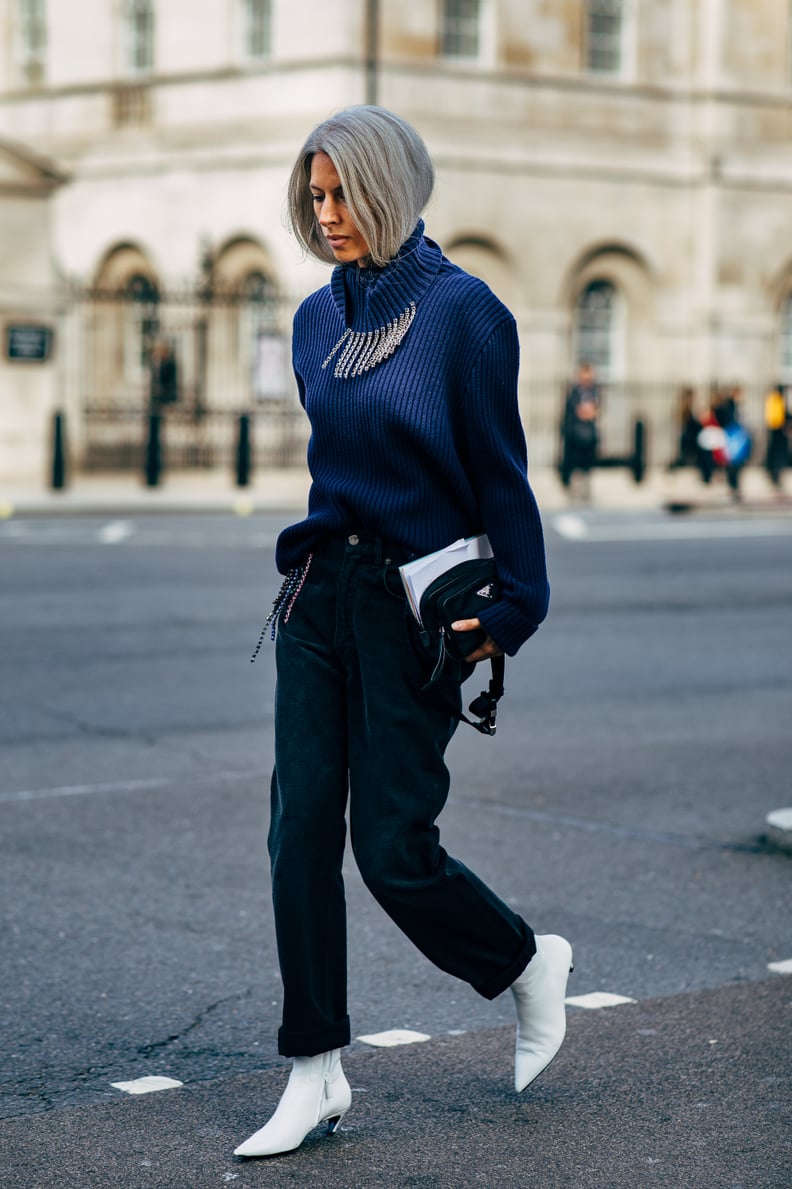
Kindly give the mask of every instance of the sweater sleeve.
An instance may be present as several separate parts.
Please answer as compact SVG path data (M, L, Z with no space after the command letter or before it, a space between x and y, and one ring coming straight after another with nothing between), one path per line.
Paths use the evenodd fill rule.
M492 545L502 589L502 599L479 615L483 627L507 654L512 656L535 631L547 614L549 595L543 532L538 507L527 477L527 450L518 407L517 381L519 366L519 346L516 324L511 316L504 318L487 341L471 371L464 397L464 421L470 472L479 503L483 525Z

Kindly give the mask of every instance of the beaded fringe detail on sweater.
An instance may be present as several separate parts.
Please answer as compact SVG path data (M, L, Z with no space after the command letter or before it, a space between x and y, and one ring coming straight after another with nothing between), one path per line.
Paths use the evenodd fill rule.
M357 376L371 369L392 355L404 338L412 323L416 312L416 304L411 302L398 318L372 331L364 332L354 332L348 327L322 364L323 370L341 350L334 368L334 377L344 379Z
M272 609L266 619L255 649L250 659L251 663L255 662L269 627L271 640L275 639L278 624L281 620L287 622L299 594L305 581L314 553L310 553L303 564L288 571L273 602Z

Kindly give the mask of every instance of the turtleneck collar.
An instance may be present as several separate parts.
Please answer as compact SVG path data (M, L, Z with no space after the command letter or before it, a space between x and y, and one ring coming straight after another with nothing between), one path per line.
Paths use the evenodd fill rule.
M402 245L397 255L384 266L360 268L356 263L336 266L329 284L339 315L350 330L366 332L375 330L397 319L412 303L417 302L438 273L443 259L442 252L436 243L424 236L424 222L420 219L415 230Z

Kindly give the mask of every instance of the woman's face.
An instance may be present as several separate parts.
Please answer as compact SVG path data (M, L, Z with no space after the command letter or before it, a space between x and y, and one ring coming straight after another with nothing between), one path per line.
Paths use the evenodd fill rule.
M339 178L331 159L325 152L317 152L311 160L310 186L315 214L323 233L336 259L341 263L357 262L360 267L365 266L369 253L369 245L352 220L347 208Z

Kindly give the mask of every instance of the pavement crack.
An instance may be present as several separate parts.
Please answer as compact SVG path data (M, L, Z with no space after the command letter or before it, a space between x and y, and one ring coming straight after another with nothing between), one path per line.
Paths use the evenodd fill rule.
M250 991L223 997L208 1005L199 1012L189 1024L179 1031L171 1034L158 1041L143 1045L138 1045L135 1051L140 1056L146 1057L182 1040L197 1028L220 1007L229 1002L246 997Z

